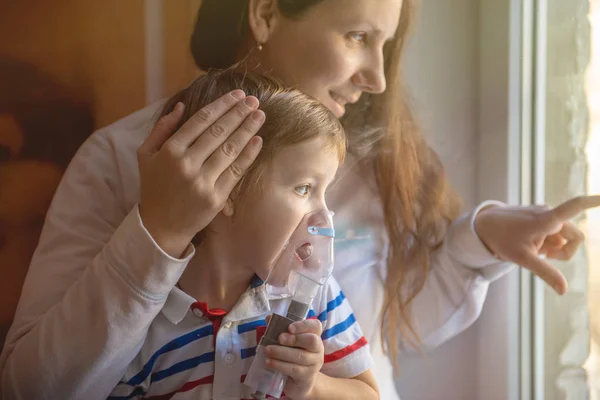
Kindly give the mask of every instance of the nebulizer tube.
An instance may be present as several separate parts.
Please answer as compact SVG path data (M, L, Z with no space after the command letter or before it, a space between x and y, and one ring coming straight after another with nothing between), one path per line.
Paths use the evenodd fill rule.
M333 269L333 255L334 231L331 212L327 210L320 210L306 215L293 233L271 270L265 283L267 292L282 297L289 297L289 305L285 316L274 313L271 317L265 333L257 347L256 354L244 383L253 390L252 398L259 400L266 399L267 395L277 398L281 396L287 377L280 373L268 368L265 364L264 348L269 345L279 345L278 339L281 334L287 332L290 324L306 319L315 296L331 274Z

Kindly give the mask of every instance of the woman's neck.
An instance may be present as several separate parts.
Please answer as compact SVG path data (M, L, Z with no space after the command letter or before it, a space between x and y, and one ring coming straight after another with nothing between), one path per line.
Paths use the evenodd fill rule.
M253 271L236 260L236 252L229 246L225 249L222 244L230 241L219 240L209 236L196 248L196 254L186 269L179 282L181 289L198 301L206 302L210 308L221 308L229 311L248 287L254 275Z

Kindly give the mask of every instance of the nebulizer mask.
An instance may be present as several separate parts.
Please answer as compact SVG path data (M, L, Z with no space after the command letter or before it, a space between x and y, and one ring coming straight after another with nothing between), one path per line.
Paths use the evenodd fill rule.
M252 397L259 400L266 399L267 394L276 398L281 396L287 377L280 373L268 368L265 364L264 348L269 345L278 345L278 338L282 333L287 332L290 324L306 319L314 297L332 273L334 262L333 256L334 232L332 217L333 213L328 210L320 210L306 215L295 230L271 269L265 283L268 297L289 298L290 300L286 315L273 314L266 329L265 333L257 347L255 358L243 383L253 389Z

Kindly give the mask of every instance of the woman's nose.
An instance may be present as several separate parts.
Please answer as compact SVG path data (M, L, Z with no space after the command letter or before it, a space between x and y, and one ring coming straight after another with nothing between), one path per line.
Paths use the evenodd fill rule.
M364 68L355 75L354 84L366 92L377 94L383 93L386 89L386 80L384 66L383 55L381 55L369 58Z
M376 94L380 94L386 91L386 80L385 76L382 71L381 73L373 71L374 72L369 72L365 71L360 74L363 75L358 78L361 83L359 83L359 87L365 92Z

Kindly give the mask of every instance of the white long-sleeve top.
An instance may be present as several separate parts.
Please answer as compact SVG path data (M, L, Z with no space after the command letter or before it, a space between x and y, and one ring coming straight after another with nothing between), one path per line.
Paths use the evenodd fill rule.
M13 324L8 334L0 359L0 392L2 399L105 399L118 383L144 343L150 324L163 308L168 296L187 265L192 249L181 260L170 257L157 246L139 219L136 206L139 201L139 178L136 151L150 131L162 103L156 103L94 133L78 151L66 172L48 212L39 245L33 257ZM351 305L369 343L375 363L374 370L383 400L397 400L390 361L383 353L379 335L388 242L381 207L371 178L356 171L351 159L340 172L341 177L328 196L328 205L336 214L336 262L334 274ZM430 274L424 287L412 304L416 330L425 346L434 347L463 331L477 319L485 299L489 283L509 270L512 266L501 263L490 254L474 232L473 219L481 205L476 210L456 220L451 226L444 244L433 257ZM400 342L401 350L408 349Z

